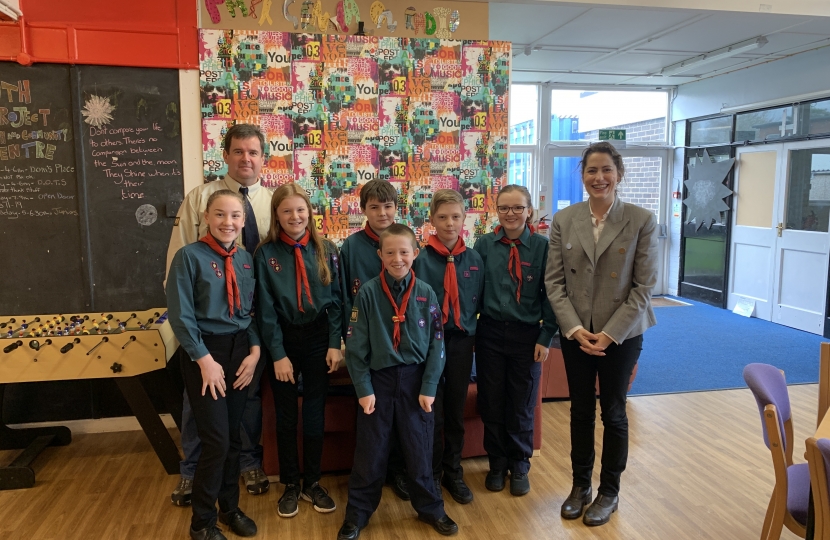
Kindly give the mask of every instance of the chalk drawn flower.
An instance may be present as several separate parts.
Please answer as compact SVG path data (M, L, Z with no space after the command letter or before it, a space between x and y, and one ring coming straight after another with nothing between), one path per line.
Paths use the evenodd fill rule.
M733 193L722 183L736 160L732 158L717 162L712 161L707 151L705 149L701 160L693 159L694 166L688 166L689 178L685 183L688 194L683 203L688 207L686 224L690 223L695 219L697 224L696 230L703 226L710 229L712 222L720 223L721 219L720 212L730 209L723 199Z
M109 98L92 95L90 99L86 101L82 114L86 123L99 128L103 125L108 123L114 119L111 114L116 108L110 103Z

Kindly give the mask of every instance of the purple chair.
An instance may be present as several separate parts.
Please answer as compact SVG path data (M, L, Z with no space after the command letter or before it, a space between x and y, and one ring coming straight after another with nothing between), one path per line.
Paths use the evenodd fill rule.
M830 473L830 439L817 439L810 437L806 443L807 459L809 464L814 507L814 540L830 540Z
M775 474L775 484L767 510L761 534L761 540L779 540L784 525L795 534L804 538L806 533L810 487L810 473L808 464L792 464L793 446L793 432L790 402L784 376L776 367L767 364L753 363L746 366L743 371L744 379L755 397L761 415L764 440L771 453Z

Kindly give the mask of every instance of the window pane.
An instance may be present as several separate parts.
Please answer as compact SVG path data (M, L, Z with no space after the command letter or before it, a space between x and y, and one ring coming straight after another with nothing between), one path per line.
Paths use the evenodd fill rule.
M530 189L533 175L533 162L531 153L523 152L511 152L508 173L508 180L510 184L516 184L521 185Z
M830 133L830 100L826 101L816 102L809 104L809 134L819 134Z
M761 141L778 139L793 134L793 110L792 106L780 108L746 113L737 115L736 124L735 141Z
M828 232L828 216L830 216L830 148L795 150L790 152L790 168L787 183L787 200L786 229L806 231Z
M538 137L538 123L537 119L538 109L538 87L534 85L512 85L510 89L510 102L509 115L510 127L509 144L536 144Z
M727 144L731 142L732 128L732 117L720 117L701 121L691 122L691 128L690 133L691 137L690 142L690 146L696 146L716 144Z
M599 129L625 129L628 142L666 141L666 116L668 96L665 92L582 91L575 90L551 90L551 141L598 141ZM515 105L515 98L511 98L511 103Z

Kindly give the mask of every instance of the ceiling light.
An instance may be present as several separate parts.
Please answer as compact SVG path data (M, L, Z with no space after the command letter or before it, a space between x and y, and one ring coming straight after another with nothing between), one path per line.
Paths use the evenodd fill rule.
M699 66L727 58L762 47L768 43L767 37L762 36L740 42L712 51L705 53L671 65L661 70L659 74L663 76L668 76L683 73Z

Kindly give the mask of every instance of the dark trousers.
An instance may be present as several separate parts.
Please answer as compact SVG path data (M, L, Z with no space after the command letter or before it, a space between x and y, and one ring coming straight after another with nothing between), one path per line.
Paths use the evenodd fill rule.
M302 374L303 464L303 480L306 486L319 481L323 447L325 404L329 383L328 367L326 360L328 345L328 321L325 314L309 325L298 326L286 325L282 326L286 354L292 364L295 383L278 381L274 375L273 362L269 367L276 417L276 430L280 471L280 482L284 484L299 484L300 476L297 429L298 423L298 385Z
M497 321L488 317L480 317L476 335L476 357L478 392L478 406L484 426L484 448L488 455L491 470L526 474L530 468L530 458L533 452L534 414L538 392L538 383L541 372L541 364L534 361L535 345L540 332L540 326L513 322Z
M218 399L213 398L208 388L202 396L202 376L198 364L193 361L182 362L181 369L202 447L195 471L192 490L192 529L199 530L215 524L217 517L215 504L218 498L220 512L227 512L238 508L239 496L239 456L241 445L240 424L248 393L248 389L236 390L231 387L237 378L236 373L243 359L250 353L246 330L233 335L219 336L203 336L203 340L214 360L221 365L224 372L226 385L225 398L217 394Z
M435 435L433 445L433 474L437 479L443 474L453 480L463 479L463 468L460 464L464 441L464 412L472 367L474 353L475 337L458 330L450 330L445 333L445 344L446 364L437 390L435 404Z
M594 440L596 408L595 381L599 378L601 417L604 426L599 493L614 497L619 493L621 473L625 470L628 453L628 421L626 413L626 396L631 373L638 360L642 347L643 337L640 335L626 340L619 346L613 343L606 349L604 357L589 355L583 352L576 340L561 339L561 344L570 394L571 404L570 432L571 436L571 456L574 486L590 487L595 456Z
M349 490L346 519L364 527L379 505L386 471L392 431L396 429L400 440L409 481L408 486L412 505L418 514L428 520L439 519L445 515L443 501L436 492L432 474L431 458L434 429L434 412L427 413L419 406L419 397L424 369L424 364L394 366L370 373L376 401L374 413L366 415L360 407L357 414L357 441L353 466L349 481Z

